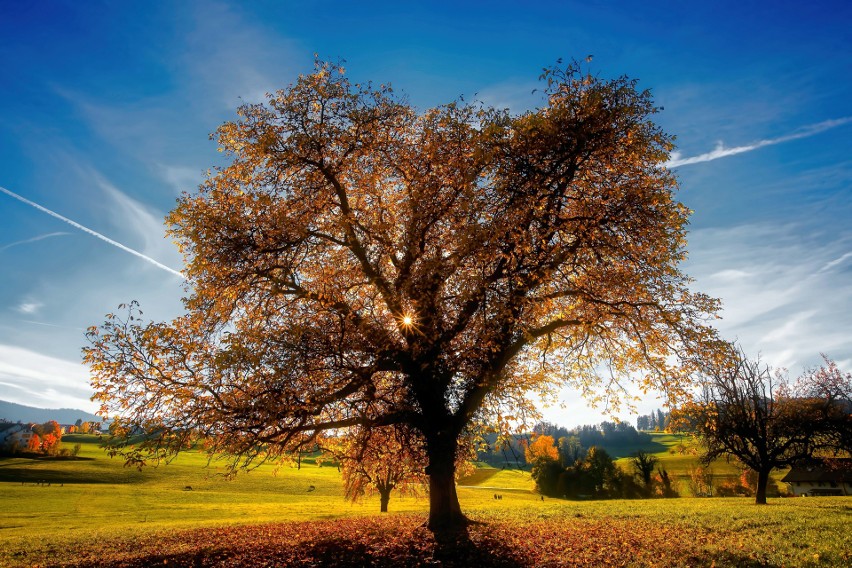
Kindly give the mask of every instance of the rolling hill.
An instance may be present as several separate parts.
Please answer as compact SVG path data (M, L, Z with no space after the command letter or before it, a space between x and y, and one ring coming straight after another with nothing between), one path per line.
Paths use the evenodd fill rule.
M103 422L101 418L91 413L76 409L49 409L32 407L10 402L0 400L0 418L9 422L38 423L43 423L50 420L54 420L61 424L74 424L78 419L88 422Z

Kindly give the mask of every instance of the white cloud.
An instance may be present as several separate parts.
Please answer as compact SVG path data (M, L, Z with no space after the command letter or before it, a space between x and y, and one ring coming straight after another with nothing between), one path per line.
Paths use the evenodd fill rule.
M850 258L852 258L852 252L848 253L844 253L841 257L831 261L825 264L818 272L824 272L830 270L835 267L841 265L845 261Z
M762 354L764 360L774 366L789 368L793 374L820 362L819 355L822 351L839 361L851 358L848 330L852 328L852 279L840 270L822 270L843 257L842 251L848 250L852 234L834 234L828 242L819 229L790 224L755 224L696 230L689 235L690 260L685 270L696 279L695 288L723 300L723 309L718 327L727 339L739 341L750 355Z
M508 109L513 113L521 113L533 108L540 103L541 94L534 94L535 89L541 90L542 86L539 82L520 81L522 82L504 82L489 86L477 93L476 98L489 106L499 109Z
M682 159L680 152L672 152L670 160L665 165L670 168L711 161L730 156L755 150L767 146L812 136L833 128L852 122L852 117L844 117L842 118L829 120L806 126L790 134L770 139L765 139L748 145L726 148L722 142L718 142L715 149L706 153Z
M189 82L187 89L211 101L210 93L216 93L221 109L232 111L240 102L255 103L266 101L266 94L283 86L277 83L280 77L293 77L297 69L303 68L306 56L310 53L307 49L296 49L293 43L265 27L262 22L251 21L234 5L215 2L207 2L196 7L192 16L192 23L185 32L183 51L177 58L181 65L179 77ZM299 62L294 68L292 61Z
M20 304L17 308L18 311L25 314L34 314L44 305L39 302L25 302Z
M158 164L157 170L161 177L175 189L176 193L191 192L203 181L204 177L200 169L189 167Z
M0 399L25 405L54 408L69 407L94 412L98 406L89 399L92 391L88 383L88 371L82 364L44 355L24 348L0 344Z

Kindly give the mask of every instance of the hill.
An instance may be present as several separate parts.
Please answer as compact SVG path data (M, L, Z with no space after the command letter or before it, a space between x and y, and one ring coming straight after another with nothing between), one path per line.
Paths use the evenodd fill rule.
M103 420L95 414L89 413L82 410L65 408L59 409L49 409L32 407L10 402L0 400L0 418L9 422L40 423L46 422L50 420L54 420L61 424L73 424L79 419L86 422L102 422Z

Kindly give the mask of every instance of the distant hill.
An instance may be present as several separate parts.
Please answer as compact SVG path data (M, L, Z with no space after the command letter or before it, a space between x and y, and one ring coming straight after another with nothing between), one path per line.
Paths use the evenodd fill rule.
M32 407L0 400L0 418L10 422L37 423L43 423L50 420L54 420L61 424L73 424L79 419L85 422L102 422L103 420L98 416L81 410L64 408L62 409L48 409Z

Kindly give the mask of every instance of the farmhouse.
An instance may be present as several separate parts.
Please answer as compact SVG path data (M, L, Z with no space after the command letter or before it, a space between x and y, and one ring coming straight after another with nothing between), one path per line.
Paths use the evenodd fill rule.
M794 466L781 481L788 484L795 496L825 496L836 495L841 496L852 495L852 459L826 459L807 464Z
M7 423L0 423L0 449L10 451L16 448L26 448L33 433L29 424L13 423L5 422Z

